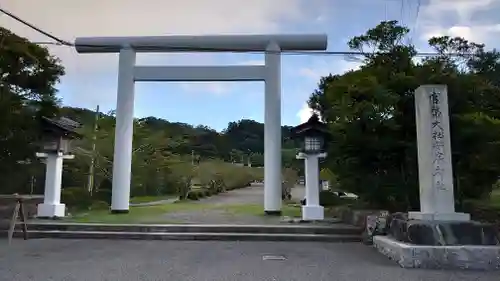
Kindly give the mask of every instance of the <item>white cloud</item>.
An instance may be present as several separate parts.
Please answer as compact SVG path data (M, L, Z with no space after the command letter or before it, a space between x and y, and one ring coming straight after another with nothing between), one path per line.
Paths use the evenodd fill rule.
M493 24L489 25L470 25L472 26L455 25L448 28L435 27L427 32L422 34L422 39L428 39L435 36L442 36L461 37L470 41L478 43L491 43L491 39L496 39L495 37L499 35L500 29L500 24ZM497 33L497 35L494 34Z
M251 1L235 0L186 0L182 1L166 0L162 1L152 0L137 1L133 0L113 0L101 1L97 0L77 1L51 0L40 1L24 0L2 0L2 7L23 19L63 39L71 42L78 36L136 36L182 34L224 34L273 33L283 31L286 23L294 23L317 17L321 12L324 1L317 1L312 4L302 0L255 0ZM80 86L103 76L116 84L117 58L115 54L78 55L72 48L53 46L49 46L51 53L61 58L68 74L63 79L62 84L72 82L72 100L81 99L83 103L89 99L101 100L103 91L82 91ZM137 61L143 64L160 64L180 62L184 64L200 64L199 58L207 55L182 54L184 55L139 55ZM5 16L0 16L0 25L33 41L49 41L49 39ZM207 84L209 91L219 93L225 91L221 85Z
M487 23L485 23L487 19L482 18L482 23L475 22L474 16L481 12L483 12L493 8L500 4L500 0L430 0L428 4L422 7L418 24L421 39L426 40L434 36L440 36L445 35L462 37L466 39L480 43L492 43L498 37L500 30L500 22L498 17L494 17ZM455 17L455 22L449 19Z
M312 80L317 80L321 77L326 74L326 76L329 72L322 69L321 70L308 68L309 67L304 67L299 70L299 74L302 76L309 78Z
M309 104L305 103L301 106L303 107L298 111L297 116L299 119L301 124L302 123L307 122L314 112L308 105Z
M469 21L475 12L487 9L492 5L499 2L496 0L429 0L428 4L424 6L423 12L430 16L435 17L440 17L444 13L449 12L453 12L459 17L459 21Z
M299 69L299 75L307 78L317 82L322 77L326 76L330 74L342 74L350 70L355 70L359 68L361 64L359 62L351 61L347 61L343 59L338 58L327 60L323 59L315 59L310 66Z
M248 61L243 61L238 63L238 65L264 65L265 63L265 61L263 60L246 60Z
M182 89L188 92L197 93L208 93L213 94L218 96L226 94L231 91L233 87L232 86L233 83L225 82L197 82L195 83L182 83L180 84Z

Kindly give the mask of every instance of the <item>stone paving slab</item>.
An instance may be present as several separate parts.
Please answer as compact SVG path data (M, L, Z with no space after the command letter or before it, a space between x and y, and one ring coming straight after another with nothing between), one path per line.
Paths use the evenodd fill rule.
M6 240L0 239L0 281L70 281L99 281L103 280L138 281L185 281L301 281L438 281L499 281L497 272L438 271L434 270L406 269L401 268L371 248L361 244L331 244L300 242L234 242L160 241L54 240L48 239L23 241L17 239L9 247ZM264 256L278 257L264 260Z

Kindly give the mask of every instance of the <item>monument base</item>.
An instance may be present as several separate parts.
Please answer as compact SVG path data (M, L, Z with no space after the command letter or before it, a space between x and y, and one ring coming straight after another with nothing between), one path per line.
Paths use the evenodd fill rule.
M37 218L60 218L65 217L65 204L50 204L42 203L37 206Z
M439 269L445 268L472 269L500 269L500 236L497 228L494 224L490 224L472 221L450 220L446 221L409 219L408 213L395 213L390 216L381 230L381 235L373 236L373 244L378 251L397 262L401 267Z
M470 221L470 214L464 213L455 212L453 213L431 213L413 212L409 212L408 215L409 219L419 220L430 221L462 221L462 222L466 221Z
M389 219L385 233L398 241L419 245L439 246L456 245L500 245L500 237L497 229L495 225L491 224L469 221L452 220L448 221L428 220L420 220L410 219L403 213L395 213Z
M306 221L323 220L324 218L324 207L323 207L319 205L305 205L307 206L302 206L302 219Z
M500 246L469 245L441 246L435 246L415 245L399 241L389 236L373 236L373 245L378 251L398 263L401 267L406 268L446 269L493 270L500 269Z

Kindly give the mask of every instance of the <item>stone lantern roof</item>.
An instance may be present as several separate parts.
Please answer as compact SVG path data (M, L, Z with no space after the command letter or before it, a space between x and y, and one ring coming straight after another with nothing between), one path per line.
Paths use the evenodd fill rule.
M78 139L83 136L77 132L77 129L81 127L81 124L75 121L65 117L58 118L54 118L42 117L41 120L42 129L42 133L45 135L61 137L69 139Z

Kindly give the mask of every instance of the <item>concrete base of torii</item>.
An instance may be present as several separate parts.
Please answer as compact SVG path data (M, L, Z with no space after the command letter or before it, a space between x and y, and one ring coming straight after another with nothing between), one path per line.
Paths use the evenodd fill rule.
M319 181L319 159L327 156L327 153L315 154L310 154L300 153L297 155L297 159L304 159L305 165L306 204L305 206L302 206L302 220L308 221L323 220L324 218L324 207L319 204L319 194L320 190Z
M37 153L36 156L40 158L44 158L46 163L46 175L45 179L44 202L37 206L37 217L42 218L58 218L65 217L65 204L60 203L63 165L63 159L73 159L75 155L65 155L59 152L60 153Z

